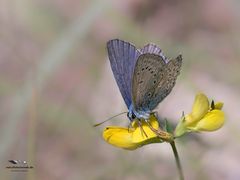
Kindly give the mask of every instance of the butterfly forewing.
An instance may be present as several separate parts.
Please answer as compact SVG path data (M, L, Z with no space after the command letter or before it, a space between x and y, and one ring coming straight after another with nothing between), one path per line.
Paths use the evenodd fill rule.
M113 39L115 40L110 40L107 44L108 55L113 73L119 88L127 107L129 107L132 102L131 98L132 86L132 76L137 58L140 54L140 51L136 49L133 45L127 42L117 39Z
M163 77L159 82L158 80L158 85L155 87L153 96L151 98L149 106L149 109L152 110L169 94L172 90L176 82L177 76L179 75L182 63L182 57L180 54L178 57L169 61L166 66L163 72Z
M151 102L154 98L155 89L159 83L159 82L163 80L164 76L164 69L166 68L166 64L164 60L161 56L154 54L146 53L148 54L143 54L139 56L136 63L133 76L132 83L132 97L134 109L138 111L142 111L149 110L149 106Z

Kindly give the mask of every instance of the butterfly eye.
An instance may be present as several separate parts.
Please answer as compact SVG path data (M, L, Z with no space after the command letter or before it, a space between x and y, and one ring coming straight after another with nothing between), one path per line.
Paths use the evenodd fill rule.
M134 118L135 120L136 116L133 112L132 117L133 120Z
M136 115L133 113L129 113L128 111L127 116L128 117L130 121L136 118Z

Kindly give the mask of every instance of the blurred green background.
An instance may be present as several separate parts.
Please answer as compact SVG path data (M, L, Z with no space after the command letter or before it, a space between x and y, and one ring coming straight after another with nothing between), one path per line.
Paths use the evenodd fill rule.
M127 110L112 74L106 52L106 42L111 39L118 38L134 43L139 48L145 44L151 42L158 44L163 50L167 57L176 57L180 52L183 56L183 68L172 93L158 106L159 116L169 118L173 123L177 123L183 111L190 112L194 97L197 92L201 91L217 101L223 101L226 115L226 125L217 132L193 135L177 140L177 144L185 175L187 180L215 180L223 179L236 180L240 179L240 128L240 116L239 112L240 102L240 37L240 1L234 0L198 0L194 1L166 0L123 0L119 1L101 0L92 1L62 0L0 0L0 118L0 179L33 180L43 179L74 180L120 180L178 179L176 167L171 149L168 144L159 144L149 145L134 151L128 151L109 146L101 137L101 131L106 125L93 129L92 124ZM9 159L25 160L35 168L25 173L14 173L5 168ZM128 125L127 117L123 115L108 124L115 124Z

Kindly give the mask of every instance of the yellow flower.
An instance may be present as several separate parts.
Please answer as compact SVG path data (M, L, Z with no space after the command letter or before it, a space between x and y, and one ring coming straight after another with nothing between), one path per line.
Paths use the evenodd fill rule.
M223 104L222 102L218 102L215 105L213 101L210 107L209 102L209 101L207 97L202 93L200 93L196 95L194 103L192 108L192 112L182 117L175 131L175 137L179 137L187 132L196 131L196 132L203 131L214 131L222 127L224 123L225 119L225 116L223 111L221 111Z
M145 121L141 121L143 132L136 121L133 121L131 125L133 126L130 128L114 126L106 127L104 131L103 132L103 137L105 141L114 146L122 148L129 150L133 150L138 148L144 145L152 143L155 143L164 142L153 132ZM154 129L158 130L159 126L159 124L155 116L151 115L149 122ZM146 133L147 137L145 136L144 132Z

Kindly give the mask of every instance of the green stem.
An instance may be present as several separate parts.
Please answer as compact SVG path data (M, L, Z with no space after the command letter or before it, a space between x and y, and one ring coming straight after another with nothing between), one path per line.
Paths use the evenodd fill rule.
M183 170L182 169L178 153L176 148L175 143L173 140L172 142L170 142L174 155L176 162L176 164L177 166L180 179L180 180L184 180Z

